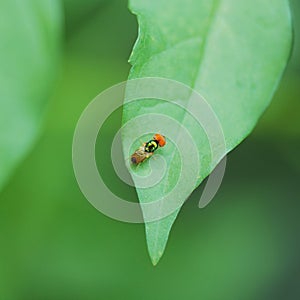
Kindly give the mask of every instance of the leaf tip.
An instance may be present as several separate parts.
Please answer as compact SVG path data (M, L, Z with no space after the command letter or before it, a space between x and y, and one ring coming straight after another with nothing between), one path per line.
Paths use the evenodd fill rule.
M153 257L150 253L150 258L153 265L154 266L156 266L160 260L162 256L163 253L160 253L158 254L154 256Z

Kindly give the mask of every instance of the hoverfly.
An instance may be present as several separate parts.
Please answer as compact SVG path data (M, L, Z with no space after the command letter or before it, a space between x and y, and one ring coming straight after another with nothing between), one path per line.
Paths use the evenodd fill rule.
M145 143L141 146L132 154L131 159L132 164L137 165L141 163L152 156L155 153L153 152L159 148L157 147L162 147L166 145L166 140L164 136L159 134L155 134L152 140L149 141Z

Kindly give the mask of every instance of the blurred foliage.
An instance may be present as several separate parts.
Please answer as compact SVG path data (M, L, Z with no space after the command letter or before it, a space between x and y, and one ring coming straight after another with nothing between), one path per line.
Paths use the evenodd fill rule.
M294 27L294 46L291 54L290 61L287 67L278 90L272 102L272 104L267 110L265 115L260 121L260 126L257 133L263 136L268 135L268 136L279 137L284 140L291 138L297 138L300 134L299 118L300 104L300 88L299 90L300 82L300 7L300 2L297 0L291 0L290 3L292 11Z
M299 84L289 82L299 82L299 56L295 56L288 68L274 102L263 117L252 135L230 155L225 178L219 193L210 205L203 210L196 209L202 188L196 190L181 212L172 232L168 246L168 253L154 269L147 257L143 225L126 224L110 219L98 212L88 203L79 190L72 169L71 150L74 127L83 109L100 91L127 78L130 66L127 61L137 33L136 18L128 12L126 1L115 1L96 11L92 18L82 24L66 39L62 75L48 110L46 126L38 144L17 171L12 179L1 194L0 209L0 297L6 300L113 299L205 299L294 300L299 298L300 263L299 182L299 136L296 130L299 126L299 118L292 118L299 109ZM109 135L115 127L108 126L103 134ZM136 198L134 190L126 191L128 197ZM294 10L295 20L299 20L300 10ZM296 37L300 29L299 23L296 28ZM296 131L291 135L289 127ZM109 139L104 147L110 147Z
M0 1L0 41L0 82L1 86L0 95L1 108L0 113L0 190L11 172L27 153L35 139L44 116L45 107L54 85L54 80L57 76L58 62L60 54L62 26L60 3L56 0L42 0L38 2L31 0L26 3L22 1Z
M300 25L300 20L299 16L300 8L300 2L297 0L290 0L290 5L292 10L292 14L294 26L294 47L291 58L291 67L296 70L300 72L300 29L299 31Z
M78 28L86 22L97 15L98 11L103 8L105 4L109 2L108 0L84 0L86 1L78 0L63 0L64 9L65 13L65 17L66 33L69 34L73 32L76 32Z

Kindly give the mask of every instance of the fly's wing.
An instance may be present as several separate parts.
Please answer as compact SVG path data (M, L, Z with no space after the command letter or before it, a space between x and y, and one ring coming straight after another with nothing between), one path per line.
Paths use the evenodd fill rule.
M134 164L138 164L142 162L146 159L150 157L152 154L153 153L149 153L145 152L144 146L141 146L141 147L137 149L131 157L131 162Z
M142 161L146 159L146 154L144 150L144 147L142 146L140 147L135 151L131 157L131 162L134 164L138 164L142 162Z

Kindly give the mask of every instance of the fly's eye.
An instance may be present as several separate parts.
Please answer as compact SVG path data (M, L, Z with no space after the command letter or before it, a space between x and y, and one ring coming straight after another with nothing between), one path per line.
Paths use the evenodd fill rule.
M164 136L159 134L155 134L154 138L158 143L160 147L161 147L165 146L166 142L166 140Z

